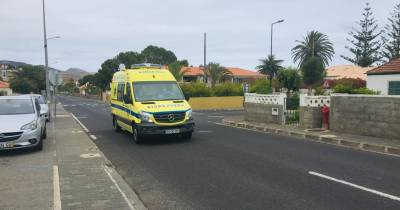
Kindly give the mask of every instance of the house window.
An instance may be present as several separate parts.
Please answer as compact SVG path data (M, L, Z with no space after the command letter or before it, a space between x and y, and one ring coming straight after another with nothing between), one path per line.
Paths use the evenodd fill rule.
M389 81L389 87L388 94L391 95L400 95L400 81Z

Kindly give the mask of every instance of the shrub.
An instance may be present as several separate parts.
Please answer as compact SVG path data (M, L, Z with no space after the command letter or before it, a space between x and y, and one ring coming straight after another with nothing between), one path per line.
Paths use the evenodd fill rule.
M214 91L214 95L217 96L243 96L243 88L241 84L225 83L215 86Z
M259 79L255 81L253 85L251 85L250 90L251 93L266 94L271 93L271 90L269 86L269 81L266 79Z
M351 85L347 84L339 84L334 87L334 92L337 93L346 93L350 94L352 90L353 89Z
M197 83L183 84L181 84L181 88L185 97L185 98L196 97L209 97L213 95L212 92L211 88L207 87L204 83L195 82Z
M360 94L373 95L377 95L381 92L378 91L375 91L367 88L365 87L361 87L363 88L354 89L352 90L352 94Z
M352 78L341 78L343 79L339 79L334 82L334 86L339 85L351 86L351 88L356 89L364 87L366 87L366 81L359 78L356 79Z
M7 96L7 92L2 90L0 90L0 96Z

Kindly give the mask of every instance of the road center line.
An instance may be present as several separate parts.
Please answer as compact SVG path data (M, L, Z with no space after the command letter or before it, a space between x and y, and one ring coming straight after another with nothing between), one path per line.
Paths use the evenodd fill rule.
M53 194L54 210L61 210L61 202L60 189L59 176L58 165L53 165Z
M385 193L372 189L355 184L342 180L338 179L325 175L315 172L311 171L307 172L311 175L317 176L325 179L343 184L351 187L355 188L372 193L383 197L398 201L400 202L400 197L399 197Z
M78 118L72 113L71 112L72 117L77 121L84 130L85 132L89 132L89 130L84 126L82 122L80 122Z

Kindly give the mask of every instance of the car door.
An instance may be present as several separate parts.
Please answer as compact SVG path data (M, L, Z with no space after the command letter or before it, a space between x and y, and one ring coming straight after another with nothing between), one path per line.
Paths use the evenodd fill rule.
M131 114L133 110L133 106L132 89L130 83L126 83L125 86L124 102L124 106L126 111L125 114L125 118L129 120L129 121L133 121L130 119L132 119Z

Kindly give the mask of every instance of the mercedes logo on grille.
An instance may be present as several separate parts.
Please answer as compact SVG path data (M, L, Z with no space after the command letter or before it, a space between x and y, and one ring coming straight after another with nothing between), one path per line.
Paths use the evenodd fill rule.
M168 117L168 118L170 122L174 121L174 119L175 119L173 114L169 114Z

